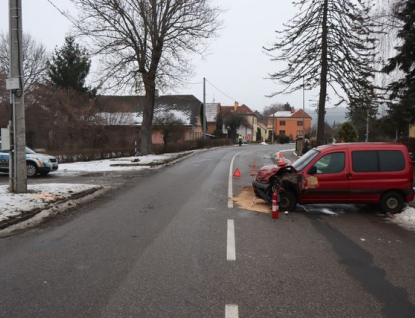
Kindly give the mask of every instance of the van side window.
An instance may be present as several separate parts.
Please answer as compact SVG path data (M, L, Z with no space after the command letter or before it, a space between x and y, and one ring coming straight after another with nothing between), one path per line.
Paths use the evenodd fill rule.
M354 172L369 172L392 171L401 171L405 169L405 161L403 153L401 151L393 150L381 150L377 151L352 151L352 164Z
M345 166L345 153L341 152L337 153L331 153L326 155L322 157L314 164L317 168L317 173L320 174L339 173L343 171Z
M405 161L403 153L400 151L395 150L387 151L382 150L380 151L379 152L379 157L380 171L401 171L405 169Z
M375 172L379 171L377 153L377 151L353 151L352 154L352 159L353 171L358 172Z

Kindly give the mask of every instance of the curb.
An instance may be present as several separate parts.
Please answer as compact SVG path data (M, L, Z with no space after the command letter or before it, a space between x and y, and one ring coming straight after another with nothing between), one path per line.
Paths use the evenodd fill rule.
M178 155L168 159L161 161L156 161L149 163L142 163L116 164L110 164L111 167L133 167L137 166L144 167L155 167L160 166L167 165L178 162L188 157L192 156L195 152L193 150L192 152L183 154L178 154Z

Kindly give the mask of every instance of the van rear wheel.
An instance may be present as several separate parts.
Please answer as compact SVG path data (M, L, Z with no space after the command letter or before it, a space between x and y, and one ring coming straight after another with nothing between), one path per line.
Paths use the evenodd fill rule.
M404 204L404 200L402 196L399 192L395 191L391 191L386 193L381 197L380 203L380 207L382 211L386 214L386 213L390 213L394 214L402 212L402 211Z

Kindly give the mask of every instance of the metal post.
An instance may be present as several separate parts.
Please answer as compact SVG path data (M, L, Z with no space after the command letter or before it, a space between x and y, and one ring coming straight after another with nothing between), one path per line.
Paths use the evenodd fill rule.
M202 116L203 116L202 126L203 134L203 138L206 138L206 80L207 79L203 78L203 112Z
M369 108L367 111L367 116L366 131L366 135L365 142L368 142L369 136Z
M303 131L302 133L304 141L305 139L305 91L304 76L303 77Z
M23 37L22 26L22 11L21 0L9 0L9 23L10 45L10 80L18 83L18 89L12 85L11 91L13 95L14 104L13 119L13 132L14 158L10 162L10 171L13 167L13 178L11 182L11 191L17 193L27 193L26 157L25 120L24 97L23 62L22 35Z
M273 126L272 135L272 144L274 143L275 137L275 114L273 111L273 124L272 128Z

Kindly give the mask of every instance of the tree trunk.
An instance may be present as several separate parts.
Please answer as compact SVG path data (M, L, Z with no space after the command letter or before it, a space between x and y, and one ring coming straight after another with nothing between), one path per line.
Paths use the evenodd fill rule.
M323 15L322 28L322 47L321 64L320 87L319 101L318 112L317 140L317 145L321 145L324 144L324 136L325 114L325 105L327 93L327 82L328 64L328 60L327 53L328 55L327 40L328 33L327 24L328 4L328 0L325 0L324 3Z
M145 103L143 111L143 120L141 128L141 154L145 155L153 153L152 134L152 126L154 109L155 97L155 76L148 74L143 75L143 79L145 87Z

